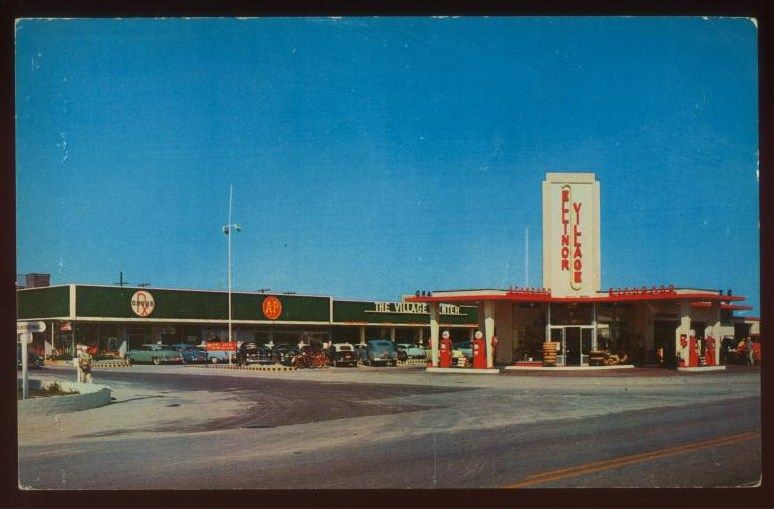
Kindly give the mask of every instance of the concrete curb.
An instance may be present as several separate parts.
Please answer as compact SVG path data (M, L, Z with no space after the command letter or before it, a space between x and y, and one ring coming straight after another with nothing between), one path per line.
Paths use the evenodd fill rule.
M292 366L272 365L264 366L259 365L247 366L230 365L226 364L225 365L217 364L186 364L185 367L193 368L210 369L244 370L249 371L296 371L298 368Z
M718 366L711 366L689 367L678 367L676 371L690 373L713 372L726 371L726 365L720 365Z
M483 369L465 368L449 368L431 367L427 367L426 370L429 373L457 374L483 375L484 374L499 374L501 370L494 368Z
M105 359L103 360L97 360L92 362L92 368L103 368L126 367L131 367L131 363L126 359ZM44 360L44 366L75 366L75 361L61 360Z
M428 360L424 359L408 359L410 360L402 361L398 361L398 366L426 366Z
M131 367L131 363L125 359L117 359L113 360L104 360L94 361L92 364L92 368L108 368L127 367Z
M55 382L65 391L75 391L79 394L33 398L18 401L18 417L29 416L53 415L90 409L105 406L111 402L111 389L107 386L96 384L68 382L56 379L29 379L29 387L33 389L48 386ZM22 380L17 378L17 387L21 386Z
M635 365L612 365L610 366L555 366L551 367L541 366L508 366L502 369L510 371L543 371L547 372L556 371L587 371L606 370L629 369L633 369Z

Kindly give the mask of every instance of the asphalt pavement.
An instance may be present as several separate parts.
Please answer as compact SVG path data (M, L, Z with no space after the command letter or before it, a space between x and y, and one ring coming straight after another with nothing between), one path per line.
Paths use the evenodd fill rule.
M179 367L138 367L95 371L95 381L112 386L116 400L106 407L19 423L20 485L33 489L156 489L423 488L660 487L707 487L753 485L759 480L761 468L760 381L757 369L697 376L651 375L565 377L436 375L405 368L316 370L282 373L250 373ZM45 368L46 376L73 377L71 368Z

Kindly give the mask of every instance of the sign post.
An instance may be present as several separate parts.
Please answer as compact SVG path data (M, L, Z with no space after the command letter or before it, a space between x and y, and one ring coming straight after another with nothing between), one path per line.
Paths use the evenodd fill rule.
M28 360L28 345L32 343L33 332L44 332L46 328L45 322L38 321L36 322L17 322L17 335L21 350L22 376L22 399L28 399L29 395Z

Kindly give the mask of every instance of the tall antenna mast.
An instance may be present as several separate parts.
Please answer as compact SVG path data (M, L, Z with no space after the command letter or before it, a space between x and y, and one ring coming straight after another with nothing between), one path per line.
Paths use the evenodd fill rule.
M525 287L529 287L529 228L528 225L525 229L524 254L524 275Z

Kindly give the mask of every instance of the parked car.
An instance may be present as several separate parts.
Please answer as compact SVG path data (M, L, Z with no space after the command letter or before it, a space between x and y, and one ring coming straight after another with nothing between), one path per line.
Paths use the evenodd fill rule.
M286 366L290 366L294 357L300 353L300 350L295 346L287 344L280 344L273 348L272 353L273 362L279 363Z
M469 340L458 343L454 343L452 347L452 358L456 359L463 356L467 358L468 360L472 360L473 355L471 342Z
M197 350L203 351L207 356L207 361L210 363L215 364L224 362L227 363L229 359L229 352L226 350L207 350L205 345L196 346ZM232 356L233 359L233 353Z
M415 359L419 358L423 359L426 358L426 349L422 346L411 344L402 343L397 345L399 352L404 351L408 359Z
M379 364L397 366L398 354L393 342L386 340L369 340L365 350L365 363L370 366Z
M267 348L258 345L254 342L243 342L240 346L237 352L236 357L237 363L241 365L257 364L264 365L272 364L273 362L271 351Z
M334 343L328 352L330 362L334 367L343 366L347 366L356 367L358 362L358 356L353 345L349 343Z
M44 367L44 358L36 353L28 349L27 352L27 363L28 369L39 369ZM17 344L17 369L22 369L22 353L20 345Z
M358 361L358 363L365 363L366 360L367 344L363 343L358 344L354 345L354 351Z
M183 361L182 362L187 364L206 363L208 360L208 355L206 351L203 351L193 345L181 344L175 344L170 346L181 353Z
M408 346L407 344L396 344L397 359L400 361L405 361L408 359L408 355L406 351L406 350Z
M130 363L150 363L157 365L164 363L183 363L183 358L181 352L167 345L151 344L144 344L135 349L130 350L125 354Z
M739 359L737 353L737 341L732 337L727 336L721 340L720 349L720 358L719 360L721 364L738 363Z

